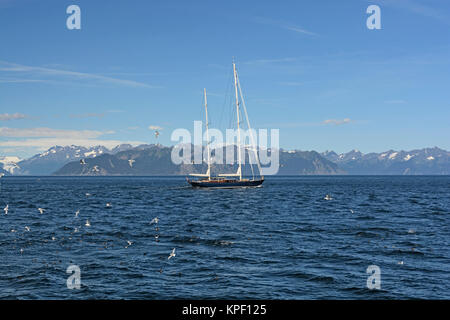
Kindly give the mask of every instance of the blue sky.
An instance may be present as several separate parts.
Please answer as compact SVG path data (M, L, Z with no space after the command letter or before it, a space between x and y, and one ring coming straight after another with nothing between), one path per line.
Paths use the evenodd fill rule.
M450 2L442 0L326 1L80 1L0 0L0 155L30 156L55 144L113 145L120 142L155 143L155 138L149 126L162 127L159 143L170 145L170 133L177 128L193 129L193 120L202 120L202 89L207 88L212 127L221 125L233 55L236 60L251 122L255 128L280 128L280 146L287 149L345 152L355 148L365 152L379 152L391 149L410 149L436 146L450 150ZM81 30L68 30L66 8L73 3L81 7ZM366 9L372 3L381 7L381 30L368 30Z

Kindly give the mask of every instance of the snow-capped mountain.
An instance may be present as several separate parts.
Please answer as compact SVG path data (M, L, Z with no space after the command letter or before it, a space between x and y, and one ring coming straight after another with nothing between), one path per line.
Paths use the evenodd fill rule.
M19 166L16 164L21 161L21 159L17 157L11 156L0 156L0 169L2 169L10 174L14 174L19 170Z
M127 147L131 148L131 145L122 145L115 147L112 151L103 146L96 146L88 148L79 146L72 145L70 146L55 146L42 153L34 155L30 158L20 161L16 163L17 167L12 173L18 175L49 175L66 164L66 163L87 158L94 158L107 153L113 153L113 150L126 150Z
M336 158L336 153L328 151L322 153L322 156L336 163L349 174L397 174L401 175L424 174L450 174L450 152L434 147L414 150L410 151L399 151L391 150L380 153L372 153L364 154L356 150L353 150L347 153L339 154Z
M0 157L0 172L15 175L50 175L54 173L64 175L84 175L89 174L98 175L97 171L91 172L96 165L101 169L100 173L106 175L162 175L185 174L189 168L174 166L171 161L170 154L171 148L160 145L142 145L135 147L124 143L110 150L103 146L97 146L89 148L77 146L56 146L49 149L28 159L21 160L16 157ZM347 153L338 154L333 151L327 151L320 154L314 151L280 150L280 166L278 174L287 175L322 174L399 175L450 175L450 152L436 147L405 151L399 151L391 150L380 153L369 153L365 154L357 150L353 150ZM80 159L86 159L87 165L80 166Z

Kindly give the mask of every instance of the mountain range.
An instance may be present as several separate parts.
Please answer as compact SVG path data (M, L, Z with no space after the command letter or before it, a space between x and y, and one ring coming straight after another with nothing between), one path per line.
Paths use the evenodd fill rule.
M172 147L168 147L160 145L142 145L135 147L127 144L123 144L111 149L101 146L88 148L77 146L55 146L44 152L22 160L16 157L0 157L0 172L10 175L131 175L139 176L156 175L185 175L189 173L206 172L206 165L183 164L175 165L171 160ZM353 175L450 175L450 152L435 147L406 151L397 151L391 150L381 153L370 153L364 154L357 150L339 154L332 151L328 151L321 153L314 151L280 150L280 158L279 175L340 175L344 174ZM232 172L235 168L226 167L222 165L215 165L212 172ZM244 174L250 174L250 166L246 165L243 170ZM79 163L82 158L85 164Z

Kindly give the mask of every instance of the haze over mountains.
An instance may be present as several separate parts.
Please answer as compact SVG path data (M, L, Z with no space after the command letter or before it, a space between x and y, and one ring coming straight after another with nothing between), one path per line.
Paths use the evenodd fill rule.
M103 146L97 146L89 148L74 146L55 146L44 152L27 159L22 160L15 157L0 157L0 171L8 175L86 175L90 176L101 175L133 175L137 176L156 175L184 175L189 173L206 171L206 164L199 165L187 164L176 165L172 163L171 158L172 147L168 147L160 145L142 145L135 147L126 144L117 146L111 150ZM279 175L334 175L338 174L361 175L446 175L450 174L450 152L434 147L408 151L397 151L391 150L381 153L372 153L364 154L356 150L340 154L330 151L319 153L314 151L280 150L280 160ZM234 168L215 165L212 171L231 172ZM250 173L250 166L244 166L244 173ZM86 164L80 164L81 159L85 160Z

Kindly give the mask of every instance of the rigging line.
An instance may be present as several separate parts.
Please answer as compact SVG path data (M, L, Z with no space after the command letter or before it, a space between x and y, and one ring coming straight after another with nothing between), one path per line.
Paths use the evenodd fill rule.
M244 111L246 117L247 123L249 129L251 141L252 144L255 149L255 155L257 162L258 167L261 177L261 167L258 155L258 148L255 143L254 137L253 136L253 132L251 129L251 128L246 107L243 95L242 90L239 79L239 77L237 77L237 82L241 98Z

